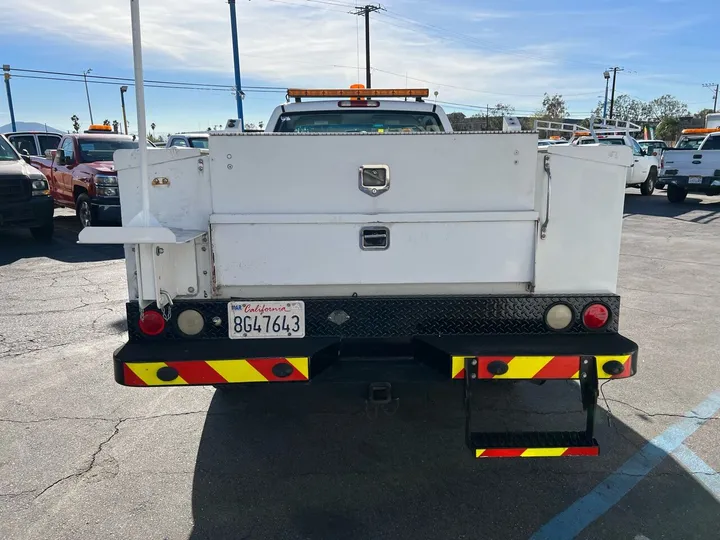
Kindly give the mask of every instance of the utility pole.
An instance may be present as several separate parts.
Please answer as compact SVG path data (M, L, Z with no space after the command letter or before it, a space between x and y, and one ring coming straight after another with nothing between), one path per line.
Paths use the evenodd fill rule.
M356 10L350 13L359 16L365 16L365 37L366 59L366 88L371 88L371 73L370 50L370 13L385 10L379 5L366 5L362 7L356 7Z
M717 112L717 108L718 94L720 89L720 85L716 83L706 83L702 86L708 88L713 89L714 97L714 101L713 112Z
M623 71L623 68L617 67L609 68L613 71L612 84L612 92L611 96L610 107L609 118L611 119L613 118L614 100L615 96L616 80L616 76L618 71Z
M227 0L230 7L231 30L234 66L235 84L235 88L237 111L241 131L244 131L243 104L242 102L244 95L241 88L241 79L239 59L239 53L237 27L236 6L236 0Z
M486 104L486 125L485 127L486 131L489 131L489 104Z
M90 100L88 87L87 80L87 76L91 71L92 73L92 69L90 68L83 72L87 100L90 118L91 124L94 124Z
M11 121L11 128L13 132L17 131L16 122L15 118L11 92L10 85L10 65L3 65L4 78L9 109Z
M120 89L121 103L123 119L124 132L126 136L128 133L128 125L127 121L125 104L124 97L124 93L128 90L128 86L121 86Z
M608 93L608 88L609 84L610 74L608 70L606 70L603 74L606 81L606 84L604 100L603 113L603 119L607 119L607 115Z

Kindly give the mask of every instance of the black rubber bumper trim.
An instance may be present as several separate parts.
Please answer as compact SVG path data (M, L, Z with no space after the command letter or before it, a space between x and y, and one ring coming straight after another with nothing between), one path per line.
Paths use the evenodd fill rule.
M123 362L149 362L234 359L247 358L308 357L310 361L310 380L316 382L393 380L399 378L406 381L417 380L450 380L451 356L504 356L615 355L632 354L631 374L636 374L638 351L638 345L620 334L600 334L574 335L557 334L553 335L512 335L427 337L407 338L409 358L390 357L374 352L372 358L355 357L345 358L339 353L347 351L352 343L334 338L317 338L266 340L240 340L139 343L128 343L114 352L115 380L123 385ZM372 348L382 353L384 339L364 340L366 350L368 342L377 345Z
M497 356L566 355L605 355L628 354L637 352L638 346L635 342L619 334L556 334L554 335L519 335L461 336L419 337L417 341L450 353L456 356Z

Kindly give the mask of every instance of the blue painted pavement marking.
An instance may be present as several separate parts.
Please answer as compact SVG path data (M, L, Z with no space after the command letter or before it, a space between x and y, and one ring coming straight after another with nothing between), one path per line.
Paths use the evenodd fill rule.
M684 419L670 427L664 432L650 441L619 468L589 493L574 503L564 511L557 515L535 533L530 540L571 540L616 504L669 454L677 450L686 439L690 436L720 409L720 390L712 394L692 411Z
M673 453L672 456L691 473L695 479L702 483L709 492L720 502L720 473L716 471L711 467L691 450L682 443Z

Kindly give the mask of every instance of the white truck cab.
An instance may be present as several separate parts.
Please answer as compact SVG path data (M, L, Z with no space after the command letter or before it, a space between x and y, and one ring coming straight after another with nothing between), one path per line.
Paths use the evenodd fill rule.
M316 97L312 91L291 90L289 92L296 102L278 106L272 113L265 129L266 132L285 133L401 133L436 132L452 132L450 121L442 108L438 105L412 99L408 101L397 100L357 98L301 102L303 97Z
M342 384L372 408L399 405L398 394L413 383L455 384L466 415L465 440L475 457L598 456L598 444L593 435L599 380L630 378L637 370L637 344L619 334L620 299L616 292L626 176L634 161L630 147L558 145L538 150L538 132L522 130L516 118L505 118L502 132L453 132L441 107L417 100L429 95L428 89L288 90L296 102L280 105L271 115L266 133L246 133L233 129L208 133L208 150L190 148L120 151L115 154L124 226L83 229L79 242L124 244L130 297L127 303L128 342L114 353L115 380L125 386L210 385L225 389L244 384ZM482 392L495 378L519 381L577 380L587 422L580 431L491 433L472 431L472 390Z

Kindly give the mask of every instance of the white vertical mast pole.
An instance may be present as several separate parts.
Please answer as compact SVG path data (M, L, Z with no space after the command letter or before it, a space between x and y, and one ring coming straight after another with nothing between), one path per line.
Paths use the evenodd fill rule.
M134 66L135 88L140 164L142 204L142 225L146 227L151 226L150 218L149 197L148 152L146 139L147 135L143 78L142 52L140 18L139 0L130 0L131 6L131 22Z

